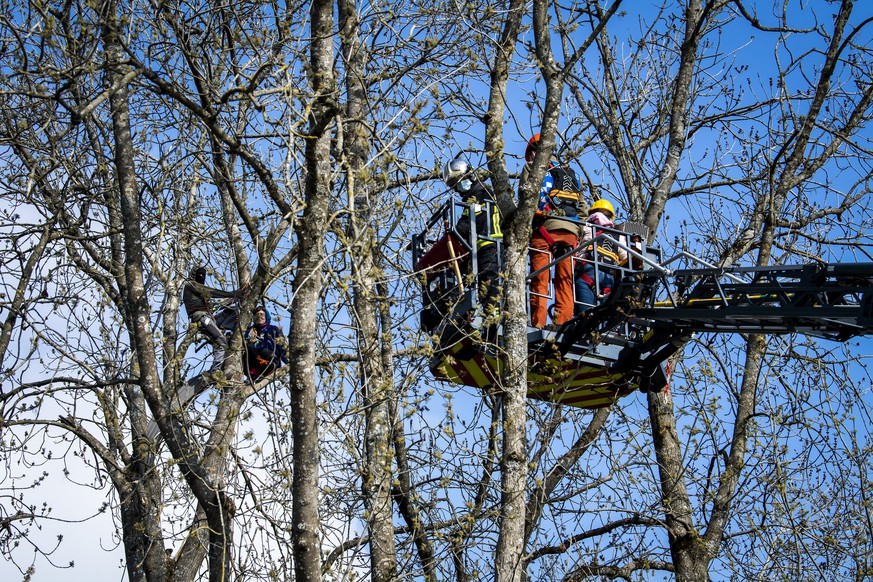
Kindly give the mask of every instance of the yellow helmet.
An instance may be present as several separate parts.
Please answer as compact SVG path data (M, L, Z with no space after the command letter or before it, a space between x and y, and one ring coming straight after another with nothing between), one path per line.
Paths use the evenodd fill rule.
M588 215L591 215L593 212L600 211L608 215L609 218L614 218L615 212L613 205L609 201L604 199L601 199L596 201L592 204L588 210Z

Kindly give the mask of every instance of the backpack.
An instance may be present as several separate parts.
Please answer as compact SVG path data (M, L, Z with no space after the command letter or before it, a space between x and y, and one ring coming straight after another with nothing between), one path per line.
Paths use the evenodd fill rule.
M553 180L553 186L547 196L548 201L544 209L544 212L574 218L578 217L578 208L580 200L580 192L573 174L560 167L556 166L551 168L549 172Z
M598 243L588 245L584 252L584 257L589 260L594 261L596 253L597 261L599 265L609 267L615 267L619 266L621 262L614 242L608 239L604 239L597 242ZM594 238L603 234L603 229L595 229Z

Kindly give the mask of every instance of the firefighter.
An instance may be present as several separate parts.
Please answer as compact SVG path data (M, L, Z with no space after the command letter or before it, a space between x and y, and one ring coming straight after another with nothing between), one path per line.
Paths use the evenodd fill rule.
M575 172L569 171L552 160L541 187L539 200L532 227L530 262L531 273L542 269L552 261L576 247L578 235L578 212L581 196L581 189L579 179ZM572 258L568 257L554 265L555 308L552 322L557 326L572 318L574 313L573 285L574 281ZM530 311L531 325L538 328L546 327L551 268L544 270L532 278L530 285ZM540 141L540 133L530 139L526 148L522 181L529 170Z
M494 194L491 188L479 180L469 163L462 159L456 158L445 163L443 170L443 178L446 184L456 192L464 202L471 204L475 217L475 228L477 236L475 241L478 276L478 297L483 309L487 323L483 332L486 342L493 342L496 329L496 322L499 317L499 246L495 240L502 240L502 233L500 223L501 219ZM470 242L471 222L470 214L466 209L455 226L456 233L464 240Z

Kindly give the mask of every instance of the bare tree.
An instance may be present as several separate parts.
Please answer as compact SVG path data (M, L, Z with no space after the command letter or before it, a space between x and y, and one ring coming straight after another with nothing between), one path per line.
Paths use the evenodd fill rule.
M669 61L666 54L641 52L621 63L608 37L602 36L598 45L603 65L598 78L588 70L573 88L578 105L608 153L632 217L645 220L652 236L664 230L668 200L685 200L691 216L683 220L681 244L725 266L750 259L758 266L820 257L826 241L821 229L842 228L829 219L861 203L869 192L856 181L869 179L868 165L852 137L870 116L869 73L854 66L864 48L853 40L868 33L863 18L850 25L853 2L836 5L832 27L816 42L811 39L825 27L805 29L791 24L797 14L775 14L770 24L740 3L687 3L679 25L669 30L677 40ZM723 358L714 369L732 399L732 421L724 427L706 411L704 401L686 411L673 405L680 377L702 390L689 374L674 377L670 393L648 395L649 408L672 564L678 579L706 580L745 498L768 495L770 484L765 480L753 484L742 479L757 451L748 443L767 442L757 417L771 406L762 402L775 355L786 352L767 348L773 341L760 336L747 338L742 378L735 386ZM702 77L701 72L729 65L728 54L717 52L714 40L725 26L741 27L744 21L761 35L774 37L779 76L757 88L745 67L734 67L731 75ZM857 178L848 178L845 192L815 177L828 173L823 167L846 156L859 160ZM691 421L713 427L712 450L702 455L694 438L683 443L681 428ZM809 85L795 85L788 77L806 67L812 53L824 56ZM791 52L792 35L807 35L814 52ZM697 156L700 141L713 129L717 130L711 155ZM814 190L834 203L803 204L798 202ZM701 351L714 355L735 350L729 342L716 349L709 341ZM815 242L816 251L803 250L798 241ZM712 196L714 188L732 192L727 198ZM658 79L659 70L673 73L672 79ZM864 231L861 222L850 229L856 236ZM718 110L705 105L720 96ZM825 252L839 258L839 247ZM841 68L846 75L837 81L836 74ZM642 79L652 79L652 85L642 86ZM717 58L704 64L703 57Z
M386 361L383 355L391 350L389 333L385 346L379 319L384 310L379 306L387 297L380 298L377 288L378 243L376 236L378 225L374 223L374 193L367 179L365 170L371 150L369 137L364 120L373 118L368 114L366 104L368 93L366 65L368 55L360 38L360 22L356 3L342 1L338 3L342 43L341 50L344 56L346 100L342 139L345 147L343 156L347 165L345 175L349 209L348 234L354 290L354 311L359 347L359 377L365 415L365 459L363 481L364 499L367 510L372 580L377 581L395 580L397 576L397 562L393 522L392 477L393 441L392 432L395 428L396 403L392 391L393 369L385 367Z
M870 527L862 500L869 497L869 379L862 345L836 346L796 337L696 337L673 359L669 391L626 398L597 413L528 400L527 247L537 194L552 154L579 166L593 197L612 198L670 254L682 249L724 266L863 258L869 247L870 24L855 2L828 5L834 19L797 5L764 15L735 0L643 7L628 2L368 3L343 0L281 6L259 2L6 4L0 24L5 51L2 138L3 283L0 370L5 477L0 548L30 575L21 545L58 513L40 508L39 478L16 467L37 466L106 493L129 577L136 580L331 579L368 574L373 580L524 580L640 579L656 575L705 580L716 571L740 578L854 578L868 576ZM435 342L419 329L418 278L409 264L407 241L449 194L439 179L442 162L459 154L467 157L496 192L503 218L502 376L485 391L435 381L428 370ZM174 396L202 367L196 332L185 332L180 299L186 272L202 262L221 286L248 290L238 307L243 329L255 304L265 303L288 332L290 366L255 384L244 382L243 335L234 330L224 377L184 406ZM540 132L542 148L520 181L515 147ZM778 69L763 69L764 51L772 50ZM160 442L148 439L149 421L160 426Z

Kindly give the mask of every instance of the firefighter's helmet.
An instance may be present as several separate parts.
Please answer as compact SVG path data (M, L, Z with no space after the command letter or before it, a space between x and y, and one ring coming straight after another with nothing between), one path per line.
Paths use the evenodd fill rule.
M537 133L532 136L528 142L525 152L525 158L526 162L530 162L534 159L541 137L540 133Z
M455 158L445 163L442 174L444 180L449 187L454 188L462 178L470 173L470 166L468 162L459 158Z

